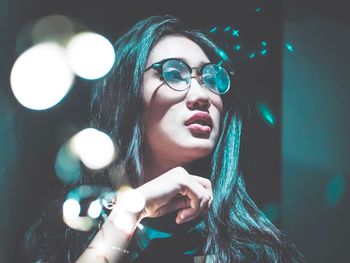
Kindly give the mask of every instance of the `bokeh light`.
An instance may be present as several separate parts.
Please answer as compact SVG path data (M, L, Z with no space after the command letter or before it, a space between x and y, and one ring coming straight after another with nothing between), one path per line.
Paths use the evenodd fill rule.
M46 41L52 41L64 44L66 40L74 34L75 26L72 20L66 16L60 15L50 15L40 19L38 22L36 22L31 32L31 36L34 43L38 43Z
M115 60L115 56L114 49L111 43L104 37L98 34L90 32L82 32L72 37L68 44L66 48L69 62L73 71L79 76L86 79L97 79L102 77L108 73L112 67Z
M55 105L62 100L65 95L67 94L73 83L74 75L66 63L66 58L64 49L57 44L49 42L45 42L34 46L23 53L16 61L12 69L10 79L12 91L17 100L24 106L30 109L39 110L47 109Z
M74 136L70 141L70 145L72 152L79 156L81 160L88 168L93 169L99 169L103 168L111 163L115 157L115 148L113 143L109 136L104 133L92 128L87 128Z
M267 49L261 49L259 53L260 53L261 56L263 56L267 55Z
M101 202L104 208L108 209L109 210L113 209L114 205L116 201L116 192L114 191L106 191L102 193L100 197L101 198Z
M220 49L216 49L216 52L219 57L220 55L220 58L224 61L228 61L229 59L227 55L224 50Z
M327 184L326 189L326 196L325 194L326 199L326 203L328 207L332 207L339 203L343 197L345 193L345 188L346 183L343 175L340 174L335 176L331 177Z
M239 30L237 29L233 29L232 31L232 35L235 37L239 37Z
M69 184L77 182L81 177L81 168L80 161L79 157L72 152L68 144L64 144L60 149L56 157L55 163L54 166L56 174L60 180L64 183Z
M139 212L144 208L145 204L145 199L143 195L138 191L131 188L127 189L128 188L123 188L126 190L120 189L118 191L118 198L117 202L120 202L123 207L129 211L135 213Z
M215 33L216 32L218 28L216 27L214 27L211 29L210 30L211 33Z
M87 212L89 217L94 218L98 218L100 215L102 211L102 206L100 200L96 200L92 202L91 202Z
M265 123L267 123L270 127L274 127L276 123L276 119L272 111L269 106L265 103L263 103L261 102L256 104L258 111L260 114Z
M237 51L241 50L241 45L240 44L236 44L237 45L234 45L233 49L235 50L233 51Z
M70 198L65 201L63 205L63 214L65 218L74 218L79 217L79 216L81 209L79 202L77 200Z
M118 214L115 215L113 219L113 223L115 226L116 227L124 231L125 233L130 234L132 233L135 227L135 219L128 213L124 211L119 211Z
M94 227L98 225L99 220L97 219L101 216L105 217L107 216L102 206L102 196L106 193L112 192L110 188L106 187L90 185L81 185L81 186L71 189L67 195L66 200L63 205L63 221L70 227L77 230L82 231L89 231Z
M290 43L286 43L285 46L289 52L294 52L294 48L292 44Z
M251 59L255 58L256 54L255 52L250 52L248 55L249 58Z

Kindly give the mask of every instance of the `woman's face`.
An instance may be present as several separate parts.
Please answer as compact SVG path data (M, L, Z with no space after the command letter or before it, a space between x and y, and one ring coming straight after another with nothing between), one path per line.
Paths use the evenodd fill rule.
M192 78L189 89L182 91L176 91L170 88L160 77L157 71L152 68L144 73L142 90L144 111L143 114L143 121L146 133L146 158L152 158L158 161L172 162L177 165L184 164L206 156L211 153L217 143L223 106L221 97L198 83L197 78ZM152 64L168 58L178 58L184 61L191 67L199 67L206 63L210 62L208 58L201 48L194 42L182 35L168 35L160 39L151 52L148 60L147 67L151 66ZM193 70L192 77L198 74L197 70Z

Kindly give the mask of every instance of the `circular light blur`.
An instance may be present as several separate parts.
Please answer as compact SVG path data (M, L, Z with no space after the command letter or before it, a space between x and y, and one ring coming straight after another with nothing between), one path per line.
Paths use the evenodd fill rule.
M68 17L61 15L50 15L40 19L34 26L31 35L34 43L45 41L55 41L61 42L66 41L69 36L73 35L74 29L74 25L72 21Z
M67 93L71 87L74 79L74 75L67 65L64 49L57 44L48 42L36 45L24 52L16 61L12 69L10 79L12 91L17 100L25 107L36 110L42 110L47 109L57 104Z
M86 79L97 79L102 77L108 73L112 67L115 60L115 56L114 49L111 43L104 37L98 34L89 32L84 32L76 35L70 40L67 46L67 51L69 62L73 71L79 76Z
M118 213L113 219L113 224L118 228L123 230L127 233L129 234L133 232L134 226L135 223L133 218L129 214L125 213Z
M93 169L100 169L106 166L112 162L114 158L115 154L115 150L114 145L112 141L109 136L104 133L92 128L88 128L80 132L73 137L70 144L72 150L75 154L79 156L81 160L88 168Z
M87 213L89 217L90 215L90 217L95 219L99 217L101 213L102 209L102 206L99 200L94 200L96 201L91 202Z
M101 202L104 208L109 209L107 210L112 210L114 206L116 197L116 192L112 191L108 192L107 191L103 193L102 193L100 197L101 198Z
M54 165L55 171L59 179L65 183L74 183L78 181L80 179L81 175L81 168L80 161L79 157L72 153L70 149L67 144L64 144L60 149L56 157L55 163Z
M124 208L131 212L135 212L136 213L140 211L144 208L145 204L145 199L143 195L141 194L136 190L127 190L129 191L125 191L119 194L120 196L120 200L118 196L118 198L117 202L121 202Z
M66 218L74 218L79 217L80 212L81 208L79 203L77 200L73 199L68 199L64 202L63 207L63 216Z

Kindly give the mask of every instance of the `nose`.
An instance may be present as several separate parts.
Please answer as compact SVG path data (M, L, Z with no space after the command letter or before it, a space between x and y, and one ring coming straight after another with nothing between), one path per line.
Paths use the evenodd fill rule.
M193 76L191 79L191 84L186 97L187 97L187 107L192 110L195 109L206 110L210 107L210 102L209 98L208 91L205 87L202 86L197 78Z

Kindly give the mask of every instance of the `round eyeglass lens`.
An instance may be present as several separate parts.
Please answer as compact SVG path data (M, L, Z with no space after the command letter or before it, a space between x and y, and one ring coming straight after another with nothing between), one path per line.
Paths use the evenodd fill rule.
M202 80L205 86L210 89L214 92L219 94L223 94L227 92L229 90L230 86L230 80L229 76L227 72L223 67L213 64L208 64L210 65L205 66L202 71Z
M185 64L178 60L169 60L163 64L163 77L166 83L173 89L179 91L187 89L189 87L191 79L191 74L188 69L188 68Z

